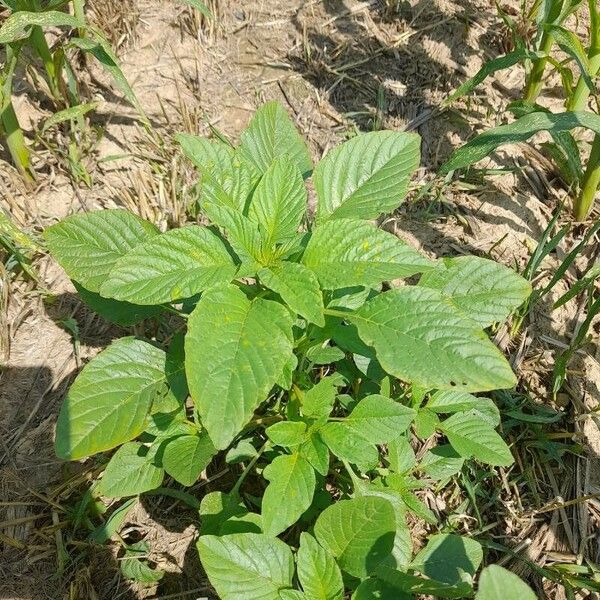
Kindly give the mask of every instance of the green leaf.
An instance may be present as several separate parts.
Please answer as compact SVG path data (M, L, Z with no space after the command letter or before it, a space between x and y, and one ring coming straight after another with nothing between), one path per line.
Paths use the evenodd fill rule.
M161 486L164 474L163 469L156 466L142 453L145 449L142 444L135 442L129 442L121 446L115 453L107 465L102 478L96 489L97 493L109 497L122 497L138 495Z
M284 447L292 447L300 445L304 441L306 434L306 423L299 421L282 421L272 425L265 430L265 432L273 444Z
M119 531L125 520L129 512L137 501L137 498L131 498L123 503L113 511L105 522L92 531L88 537L89 540L99 544L103 544L109 540Z
M314 471L309 462L298 453L288 455L281 455L275 458L263 471L264 477L270 482L265 491L262 501L262 519L264 534L276 536L295 523L311 504L316 486L316 479Z
M493 427L500 425L500 414L498 409L494 402L489 398L477 397L465 392L454 391L450 390L441 390L432 395L426 405L427 409L442 414L449 414L473 410L477 411L485 421L486 421Z
M103 318L108 321L123 326L130 326L138 323L148 318L156 316L162 312L162 307L156 306L142 306L126 302L105 298L94 292L88 290L73 280L73 284L80 298L86 305Z
M370 578L361 582L352 595L352 600L411 600L412 596L400 590L395 586L380 579Z
M453 153L450 158L441 168L441 172L444 173L469 166L484 158L503 144L513 144L526 141L537 132L546 131L554 134L580 127L589 129L596 133L600 133L600 116L590 112L567 112L559 113L535 112L524 116L509 124L493 128L476 137Z
M307 600L343 600L344 594L344 587L340 570L332 555L323 547L309 533L304 532L300 533L300 544L297 557L297 564L298 578L304 591Z
M376 467L379 461L379 454L377 449L373 444L344 422L330 422L322 426L319 430L319 435L332 452L339 458L354 464L363 472L369 471Z
M439 427L455 450L462 456L466 458L474 458L484 463L496 466L508 466L515 462L509 448L497 432L475 411L456 413L441 423Z
M142 559L148 552L148 546L146 542L141 542L126 547L125 555L119 562L121 572L125 578L131 580L147 585L151 585L156 583L161 580L164 575L164 571L153 569Z
M44 235L50 252L70 277L92 292L98 292L117 260L126 254L142 242L159 233L155 226L122 209L114 209L73 215L46 229Z
M53 127L63 122L81 118L87 114L87 113L96 109L99 104L95 102L88 103L83 103L58 111L45 120L40 132L43 134Z
M318 280L313 272L301 264L286 262L259 270L258 276L262 284L280 295L286 304L297 313L311 322L321 326L325 326L323 299Z
M28 27L37 26L44 28L51 27L60 27L64 26L72 28L82 27L84 25L80 20L73 16L64 12L55 11L33 12L20 10L8 16L0 28L0 44L8 44L24 38L29 35Z
M308 349L306 353L306 358L316 365L323 365L333 363L341 360L345 358L345 352L336 346L330 346L326 343L325 345L315 345Z
M261 173L265 173L271 165L274 160L287 155L298 168L305 178L312 169L312 165L306 144L299 134L283 107L278 102L268 102L257 110L248 127L241 135L240 151L243 156L257 167Z
M402 435L388 444L388 450L387 459L392 470L398 473L403 473L413 468L416 463L416 459L414 451L409 441L406 436Z
M294 562L292 553L289 547L279 539L261 534L245 533L218 537L210 535L201 536L198 542L198 548L202 565L211 583L222 600L279 600L279 590L292 586L292 579L294 571Z
M238 496L234 494L228 494L219 491L215 491L204 495L201 501L199 510L200 516L200 535L224 535L224 529L229 521L233 519L240 519L246 517L249 512Z
M116 262L100 291L102 295L143 305L153 305L185 299L216 285L230 282L235 276L237 269L230 254L221 240L207 228L194 225L190 225L158 235L139 245Z
M462 581L455 585L451 585L433 580L392 569L385 565L383 565L377 569L377 575L383 580L402 591L419 596L427 596L437 598L460 599L472 596L472 584L466 581Z
M113 448L138 436L144 430L145 422L155 395L165 381L165 352L146 342L130 337L125 337L114 342L85 366L69 390L61 409L57 423L55 448L58 456L63 459L76 460Z
M493 261L473 256L443 259L439 264L439 268L425 273L418 285L439 290L448 297L454 306L482 327L486 327L498 322L502 322L531 295L531 284L511 269Z
M435 267L435 263L420 254L401 239L390 233L381 230L371 223L349 219L339 219L318 225L313 231L302 259L302 263L313 271L324 289L337 289L351 286L372 285L421 273Z
M464 458L457 453L451 445L442 445L431 449L424 455L418 467L427 475L433 479L438 480L445 480L460 472L464 463Z
M162 459L162 464L166 472L182 485L191 486L196 482L202 472L210 463L216 451L210 439L207 434L203 433L199 435L186 435L177 437L167 442L164 448Z
M321 545L330 551L343 571L355 577L364 578L374 571L379 564L390 555L393 547L396 528L396 521L393 507L389 501L375 496L366 496L347 500L340 500L322 512L316 521L314 531L317 539Z
M381 395L371 395L363 399L358 403L349 416L344 419L343 423L351 428L362 437L374 444L385 444L395 439L407 430L416 415L416 411Z
M315 168L313 179L318 201L317 212L317 220L348 218L363 219L373 219L381 214L390 212L399 206L406 196L411 176L418 167L420 159L420 138L417 134L391 131L379 131L359 135L330 151Z
M232 163L234 152L232 147L224 143L217 140L210 140L204 137L183 133L178 133L174 137L179 144L185 156L197 167L203 170L208 170L219 173L224 172L232 167Z
M439 424L439 419L436 413L428 408L421 408L418 412L415 421L415 432L417 436L423 439L426 439L432 436Z
M491 565L483 569L479 578L479 585L477 593L475 597L476 600L538 600L538 598L528 585L524 582L515 574L497 565Z
M202 422L217 449L225 449L248 421L259 404L266 399L268 393L278 379L292 352L293 340L291 315L281 304L260 298L250 301L238 287L225 286L220 288L214 288L204 293L188 320L188 331L185 342L186 372L191 395L199 412Z
M301 399L302 408L301 408L303 416L317 419L328 416L331 412L337 393L338 380L334 377L325 377L315 385L304 393Z
M248 216L261 227L266 236L266 245L270 247L295 236L299 228L306 210L307 196L302 176L295 163L287 156L283 156L273 161L262 177L255 190L248 211Z
M325 477L328 473L329 469L329 451L328 447L322 439L316 429L310 429L306 440L298 449L299 454L308 460L308 461L318 473Z
M482 546L476 541L469 538L451 534L438 534L430 537L425 547L415 557L409 568L420 572L433 580L452 585L460 583L463 579L463 573L474 576L483 558Z
M438 291L420 287L406 286L386 292L369 301L355 313L348 317L357 327L361 340L375 348L378 360L387 372L405 381L429 388L445 389L456 388L466 391L482 391L514 387L516 379L508 362L477 325L465 317Z

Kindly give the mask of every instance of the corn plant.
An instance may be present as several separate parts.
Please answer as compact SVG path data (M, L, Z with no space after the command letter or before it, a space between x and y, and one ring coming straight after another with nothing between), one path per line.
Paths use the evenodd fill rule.
M0 135L5 141L14 163L25 179L30 180L36 178L31 163L30 151L26 143L12 103L12 95L15 73L23 54L27 51L38 59L44 71L44 77L50 96L58 110L53 123L70 121L83 128L83 116L90 105L81 102L76 75L68 56L70 50L75 49L92 54L109 73L127 100L143 115L135 94L118 66L117 61L108 43L98 29L86 23L83 0L52 0L45 2L38 0L0 0L0 4L8 11L9 15L0 28L0 45L5 51L5 61L0 73ZM61 37L53 47L49 47L44 30L51 27L72 30L75 34L68 38ZM71 12L65 12L70 6Z
M485 328L508 317L529 296L531 285L511 269L475 256L432 260L370 221L402 203L421 153L417 134L383 131L361 134L329 152L313 169L306 145L281 106L270 102L257 111L236 148L225 142L187 135L177 136L183 151L200 170L198 207L209 225L192 224L161 233L150 223L120 209L73 215L45 230L49 250L75 283L83 300L103 316L124 325L152 318L161 324L155 337L122 337L85 365L65 397L56 428L56 452L62 459L77 460L114 451L93 494L119 498L170 489L163 479L191 487L210 465L229 463L237 479L201 497L199 555L209 579L223 600L326 598L340 600L351 590L354 598L407 597L414 592L454 598L471 596L483 553L479 541L450 533L432 535L424 548L414 555L406 513L435 526L439 517L417 496L420 489L455 476L471 458L492 467L512 464L511 450L498 432L500 413L492 400L472 393L516 386L516 378L508 362L487 336ZM513 598L535 598L525 584L499 568L483 571L477 598L491 600L496 579L521 593ZM410 437L429 438L437 432L445 440L416 461ZM308 213L305 179L311 175L318 202L314 216ZM394 285L390 282L420 276L417 285Z
M442 168L442 173L469 166L492 152L502 144L526 141L536 133L547 130L554 142L544 146L555 161L561 174L574 193L573 212L577 221L585 221L593 205L600 182L600 117L588 109L590 93L596 94L594 81L600 68L600 8L595 0L588 0L590 19L589 43L586 51L579 37L563 26L565 19L583 6L582 0L547 0L539 7L537 43L532 50L521 45L513 52L489 62L471 79L457 89L445 102L445 106L470 92L487 77L498 70L509 68L521 62L532 62L533 66L526 81L523 101L511 104L508 108L517 116L517 121L487 131L456 151ZM564 88L566 113L554 114L536 103L543 83L543 78L549 62L560 72ZM587 166L583 169L579 145L571 134L572 129L587 128L594 132L595 138L590 150ZM551 53L555 45L569 56L565 62L558 62ZM570 66L576 63L579 76L574 86L575 76Z

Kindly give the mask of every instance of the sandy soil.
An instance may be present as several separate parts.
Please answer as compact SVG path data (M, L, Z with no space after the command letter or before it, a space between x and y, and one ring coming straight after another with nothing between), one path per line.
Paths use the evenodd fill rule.
M71 212L123 205L164 226L181 220L185 193L194 178L168 141L174 131L185 130L208 134L212 125L235 140L257 106L268 98L281 100L309 140L315 161L354 131L378 128L417 130L423 138L423 159L416 187L428 181L452 150L478 131L504 118L501 108L522 89L523 73L519 68L498 75L479 88L474 99L445 112L437 110L441 100L492 56L502 53L508 39L493 2L485 0L336 1L221 1L215 6L216 20L198 31L186 10L164 0L140 0L130 3L137 11L113 40L118 43L123 69L165 146L160 147L137 125L134 111L112 93L108 77L92 65L88 88L100 107L91 122L105 131L88 162L94 178L94 187L72 186L60 161L40 150L41 183L34 193L26 192L4 166L2 202L23 225L34 231ZM7 318L11 344L0 378L0 599L123 598L195 597L209 594L194 550L195 516L170 500L148 497L131 512L122 535L129 540L146 539L151 547L150 558L168 574L158 586L143 589L123 582L116 567L116 550L87 550L73 563L60 554L67 497L85 484L86 472L77 466L59 464L52 452L53 427L62 395L82 364L122 332L84 309L61 271L46 257L36 263L41 286L16 282L10 289ZM521 270L564 191L551 170L525 147L504 149L486 165L508 168L508 173L432 189L431 194L407 205L384 221L384 226L435 257L471 253L489 256ZM564 471L541 474L543 502L559 495L566 499L600 491L598 419L591 412L600 401L600 352L592 344L576 358L566 391L559 399L568 415L566 428L584 445L581 458L565 457ZM575 301L559 311L549 312L550 303L567 287L563 284L532 313L518 345L508 344L501 330L497 336L521 376L521 387L540 403L552 403L547 384L554 356L568 341L583 314ZM501 517L509 543L543 565L560 555L596 555L595 543L582 541L597 523L598 505L591 504L546 514L525 526L511 522L511 505ZM43 102L28 97L26 80L16 106L31 131L44 113ZM577 228L547 261L539 280L544 280L582 232ZM572 282L589 256L566 276ZM550 107L558 102L550 90L545 99ZM518 0L509 0L503 7L518 7Z

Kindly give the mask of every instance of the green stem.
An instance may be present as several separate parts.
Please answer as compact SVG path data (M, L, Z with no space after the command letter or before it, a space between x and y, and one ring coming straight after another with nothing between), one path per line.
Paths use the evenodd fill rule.
M53 57L43 31L38 25L32 28L30 40L32 46L39 56L43 63L47 76L48 85L51 93L56 100L60 100L61 96L60 75L57 73Z
M29 149L28 149L13 106L12 101L8 100L2 110L0 120L0 128L5 139L8 148L14 163L25 179L31 182L34 180L34 173L31 166Z
M597 134L594 139L586 170L581 185L581 192L574 203L574 216L577 221L584 221L587 217L593 205L598 188L600 184L600 135Z
M541 91L543 84L543 77L547 62L547 58L541 58L535 62L527 80L524 93L524 100L531 104L535 103ZM540 51L545 54L549 54L554 42L554 36L547 31L544 31L540 45Z
M260 449L257 453L251 460L246 467L238 479L236 483L229 494L233 495L237 495L238 494L242 484L247 476L264 452L270 445L270 441L267 441Z
M73 0L73 5L74 15L81 23L85 23L85 0ZM84 27L80 27L78 31L78 35L80 38L84 38L86 34L86 31Z

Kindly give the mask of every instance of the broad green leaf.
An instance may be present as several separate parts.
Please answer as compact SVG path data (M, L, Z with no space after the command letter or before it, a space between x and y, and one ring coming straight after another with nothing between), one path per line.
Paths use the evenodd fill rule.
M200 503L199 514L200 512L200 535L223 535L229 521L246 518L249 512L239 497L234 494L228 494L219 491L215 491L204 495ZM252 532L260 532L259 528Z
M204 137L183 133L178 133L174 137L179 144L185 156L197 167L203 170L209 170L213 172L222 172L232 167L232 161L234 154L234 150L229 145L217 140L210 140Z
M424 272L435 267L434 263L413 249L401 239L390 233L381 230L369 222L349 219L338 219L317 226L313 231L302 259L302 263L313 271L324 289L337 289L352 286L372 285Z
M332 555L323 547L309 533L304 532L300 533L300 544L297 556L297 564L298 578L304 591L307 600L343 600L344 594L344 587L340 570Z
M158 235L139 245L117 261L100 289L101 295L142 305L154 305L189 298L204 290L219 284L228 283L234 278L237 268L222 241L207 228L194 225L190 225Z
M352 411L350 415L343 420L344 425L351 427L354 431L367 440L375 444L385 444L395 439L407 430L416 415L416 411L395 401L380 395L371 395L361 400Z
M289 589L284 589L279 592L279 600L305 600L306 598L305 594L297 590Z
M248 211L248 216L262 228L266 236L266 245L270 247L295 236L299 228L306 210L307 195L302 176L295 163L287 156L282 156L274 161L263 175L254 192Z
M473 256L465 256L445 259L439 263L439 268L425 273L421 278L418 285L439 290L448 297L454 306L482 327L487 327L496 322L502 322L527 299L531 292L531 284L513 270L493 261Z
M479 585L477 593L475 597L476 600L538 600L537 596L526 583L513 573L497 565L491 565L483 569L479 578Z
M380 579L374 578L369 578L361 582L352 595L352 600L411 600L412 596L402 591L393 585Z
M301 421L282 421L272 425L265 430L265 432L273 444L284 447L293 447L301 444L304 440L306 436L306 424Z
M317 220L349 218L362 219L373 219L383 213L391 212L401 204L407 193L410 179L420 162L420 138L417 134L391 131L378 131L359 135L330 151L315 167L313 179L318 201L317 212Z
M149 545L145 542L140 542L126 547L125 555L119 562L121 572L125 578L131 580L147 585L152 585L161 580L164 575L164 571L151 568L144 559L149 551Z
M426 407L424 408L420 408L415 419L415 432L417 436L423 439L426 439L432 436L439 424L439 418L435 412Z
M324 365L339 361L345 358L345 352L336 346L331 346L326 343L325 345L318 344L308 349L306 353L306 358L316 365Z
M186 435L177 437L166 443L162 458L162 464L166 472L182 485L191 486L196 482L202 472L210 463L216 451L210 439L207 434L203 433L198 435Z
M163 469L154 465L143 453L145 448L141 443L131 442L122 445L112 457L105 469L102 479L96 489L97 493L109 497L122 497L138 495L161 486L164 474Z
M306 417L317 419L330 415L337 393L337 387L338 383L335 377L325 377L315 385L304 393L301 399L302 408L301 406L302 414Z
M275 384L292 352L293 340L291 315L281 304L260 298L249 300L239 288L231 286L210 289L205 293L188 319L188 331L185 342L186 372L191 395L199 412L202 422L217 449L225 449L248 421L259 404L266 399L268 393Z
M31 12L22 10L19 10L8 16L0 28L0 44L8 44L24 38L29 35L28 27L37 26L44 28L51 27L63 27L78 28L84 25L79 19L67 13L58 11Z
M251 442L247 440L242 440L229 449L226 454L225 459L228 464L236 464L250 460L257 456L257 450Z
M143 306L107 298L104 298L99 294L86 289L75 281L72 282L80 298L86 305L103 318L108 321L123 326L130 326L138 323L148 318L156 316L162 312L163 308L158 306Z
M218 537L210 535L201 536L198 542L198 549L202 565L211 583L222 600L279 600L279 590L292 586L292 579L294 572L294 560L290 548L279 539L262 534L244 533Z
M120 209L113 209L73 215L46 229L44 235L50 252L70 277L92 292L98 292L117 260L141 243L159 233L155 226L127 211Z
M309 462L298 453L288 455L281 455L275 458L263 471L264 477L270 482L263 495L261 512L264 533L268 535L277 536L296 522L311 504L315 490L316 482L315 472Z
M449 390L442 390L433 394L427 403L426 408L436 413L445 414L474 410L481 414L482 418L489 423L493 428L500 424L500 413L494 402L488 398L477 397L465 392Z
M89 534L88 539L98 544L103 544L112 538L121 528L128 514L138 500L137 498L130 498L114 510L102 525L99 526Z
M420 572L433 580L452 585L460 583L463 579L463 572L473 576L481 563L483 558L483 551L481 545L473 539L452 534L438 534L430 537L425 547L415 557L409 568Z
M509 124L493 128L476 137L453 153L450 158L441 168L441 172L444 173L469 166L484 158L503 144L513 144L526 141L537 132L547 131L553 134L571 130L579 127L589 129L595 133L600 133L600 116L590 112L568 112L558 113L536 112L524 116Z
M145 422L155 395L165 380L165 352L146 342L130 337L125 337L114 342L85 366L70 388L62 406L57 423L55 447L57 455L64 459L75 460L111 449L138 436L144 430Z
M348 500L340 500L322 512L315 524L314 532L318 542L332 553L342 570L355 577L364 578L374 571L381 562L389 556L393 548L396 525L394 510L390 502L382 498L371 496L365 496Z
M311 429L308 433L306 441L298 448L298 452L309 462L318 473L325 477L328 473L330 456L328 447L322 439L316 429Z
M517 381L510 366L502 354L475 323L464 316L437 290L411 286L406 286L386 292L369 301L348 319L356 324L360 336L365 343L374 347L379 361L386 372L408 382L417 384L426 388L449 389L455 387L464 391L483 391L513 387Z
M398 589L410 594L416 594L417 597L424 597L458 599L466 598L472 596L472 584L466 580L453 585L433 580L422 576L418 576L394 569L386 565L382 565L377 570L377 576Z
M241 135L240 152L245 158L254 164L261 173L265 173L272 164L274 160L287 155L298 168L305 178L312 169L312 165L306 144L299 134L284 108L278 102L268 102L257 110L248 127Z
M339 458L356 465L363 473L371 470L377 466L379 459L378 451L374 444L366 439L351 427L343 422L332 422L324 424L319 430L319 435L333 453Z
M496 466L510 466L514 461L510 450L500 435L475 411L456 413L441 423L439 427L455 450L462 456L466 458L474 458L484 463Z
M301 316L309 321L321 326L325 326L323 299L317 278L311 270L301 264L286 262L259 270L258 276L262 284L280 295L286 304Z
M405 435L402 435L388 444L388 450L387 459L392 470L398 473L403 473L413 468L416 463L416 459L414 451L408 439Z
M460 472L464 463L464 459L455 451L451 445L443 445L432 448L424 455L419 465L419 469L423 471L426 475L436 480L445 480Z

